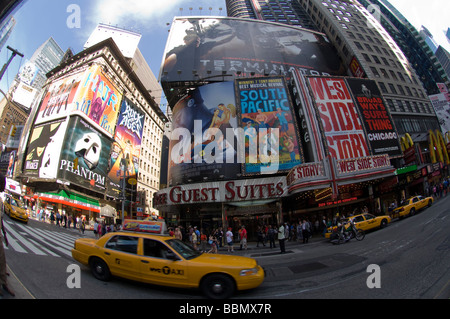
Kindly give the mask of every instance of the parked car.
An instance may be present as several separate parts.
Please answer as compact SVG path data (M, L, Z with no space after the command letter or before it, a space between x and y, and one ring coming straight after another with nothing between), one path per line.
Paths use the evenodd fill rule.
M196 250L191 246L175 238L168 236L144 233L122 231L108 233L99 239L83 238L76 240L72 252L73 258L79 262L90 267L93 274L98 280L108 281L112 275L142 282L159 285L186 288L199 288L208 298L228 298L237 290L244 290L258 287L264 281L264 271L254 259L240 256L202 253Z
M402 201L399 207L395 208L391 213L393 218L402 218L406 216L411 216L420 210L421 210L432 205L434 201L433 197L425 197L421 195L417 195L419 196L414 196L409 198Z

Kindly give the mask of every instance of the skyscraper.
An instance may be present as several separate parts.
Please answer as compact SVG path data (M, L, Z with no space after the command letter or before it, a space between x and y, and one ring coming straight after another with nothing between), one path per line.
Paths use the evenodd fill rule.
M423 39L417 30L395 7L386 0L358 0L366 8L371 5L378 6L380 13L380 23L386 31L392 38L407 58L411 66L416 72L418 77L426 91L427 95L430 95L439 93L436 83L446 83L447 86L450 86L450 82L446 75L444 70L428 44Z
M227 15L230 17L256 19L275 22L302 27L308 29L318 31L316 26L307 13L299 4L296 0L226 0Z

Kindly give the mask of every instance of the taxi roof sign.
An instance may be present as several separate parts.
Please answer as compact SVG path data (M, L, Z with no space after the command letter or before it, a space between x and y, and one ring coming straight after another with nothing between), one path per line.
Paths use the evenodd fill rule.
M124 222L122 230L126 231L141 232L155 234L163 234L167 232L167 228L165 222L166 221L150 221L125 219Z

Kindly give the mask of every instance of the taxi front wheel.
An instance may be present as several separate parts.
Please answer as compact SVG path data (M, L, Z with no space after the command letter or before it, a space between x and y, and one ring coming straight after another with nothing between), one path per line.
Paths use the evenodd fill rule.
M111 274L109 269L107 265L102 259L95 257L94 257L89 262L92 273L96 279L103 281L109 281L111 277Z
M230 297L234 294L235 288L235 284L233 280L229 276L222 274L211 274L206 277L201 281L200 288L205 296L211 299L226 299Z

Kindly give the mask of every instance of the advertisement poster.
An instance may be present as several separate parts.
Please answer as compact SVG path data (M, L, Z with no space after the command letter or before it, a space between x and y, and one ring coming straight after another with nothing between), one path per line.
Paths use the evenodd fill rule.
M169 184L186 183L194 181L213 180L223 178L234 178L241 173L237 157L237 141L236 130L238 126L233 82L222 82L202 86L194 90L188 95L181 99L173 108L173 114L172 129L170 133L169 156L169 167L168 176Z
M126 181L132 178L137 179L138 175L139 159L141 152L141 142L145 118L145 114L139 110L137 106L131 102L127 97L123 99L115 134L114 142L112 145L110 160L110 169L108 173L109 193L114 196L118 196L121 192L120 181L124 174L122 168L122 159L126 160L126 165L127 169L125 173ZM129 183L126 183L127 187L129 187Z
M58 179L72 183L91 190L103 193L106 186L108 163L111 147L111 140L107 137L96 130L84 117L72 116L69 121L68 130L61 148L61 156L58 168Z
M288 76L291 69L298 69L302 74L311 75L345 75L345 69L335 50L323 34L291 26L271 22L245 19L208 17L192 18L179 17L173 20L162 63L160 78L162 84L171 82L190 81L207 78L216 78L218 82L223 74L231 75L225 80L233 80L233 76L239 72L240 76Z
M26 176L38 178L56 178L59 161L60 152L66 131L67 123L65 120L60 120L38 125L33 128L30 138L25 159L24 174Z
M382 95L375 81L366 79L346 78L346 81L353 95L356 106L357 106L366 130L368 140L372 150L373 155L388 154L391 156L403 156L394 123L391 116L388 108L384 102Z
M35 125L57 119L66 117L72 111L73 107L72 103L73 103L83 73L79 73L60 79L59 79L51 84L42 101L36 116Z
M77 93L74 100L74 112L80 112L84 114L95 123L103 132L111 137L114 135L114 131L120 107L120 103L122 98L122 94L103 73L100 65L94 65L84 72L84 76L81 80Z
M264 167L276 165L277 171L289 170L295 166L303 163L303 152L299 142L299 136L288 91L283 77L269 77L267 78L259 78L237 79L235 83L240 127L244 130L246 147L245 158L243 165L245 174L256 174L263 173Z
M429 98L431 103L436 113L441 129L444 134L448 131L450 131L450 102L448 101L445 93L438 93L440 94L430 95Z
M364 130L363 125L351 95L346 85L344 78L322 77L307 77L307 82L320 118L326 142L330 155L338 160L352 158L370 156L369 145Z

